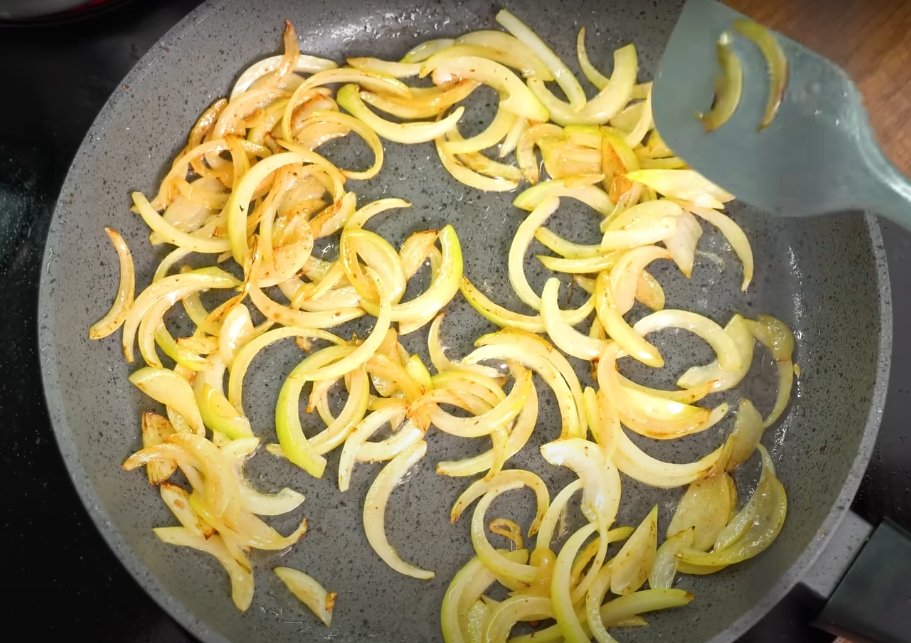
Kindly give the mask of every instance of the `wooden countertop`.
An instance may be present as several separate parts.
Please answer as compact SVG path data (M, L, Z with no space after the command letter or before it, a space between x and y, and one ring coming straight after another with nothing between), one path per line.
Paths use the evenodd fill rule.
M901 171L911 177L911 0L723 0L730 6L740 11L824 55L845 68L859 88L883 149Z

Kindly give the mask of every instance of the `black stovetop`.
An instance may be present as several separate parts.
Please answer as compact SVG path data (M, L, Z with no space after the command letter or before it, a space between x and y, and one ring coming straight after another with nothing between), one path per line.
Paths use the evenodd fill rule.
M119 3L107 11L75 21L16 27L0 24L0 78L6 93L0 100L0 338L0 505L0 579L7 587L0 605L0 620L25 626L33 640L54 640L69 635L87 635L98 641L190 641L194 640L144 593L108 549L77 497L56 445L43 402L36 336L37 295L44 242L57 193L80 142L103 103L127 72L167 29L198 4L200 0L161 0ZM911 411L911 337L902 332L911 326L911 300L902 293L911 267L911 235L884 222L884 235L892 278L895 307L894 357L888 398L877 448L853 508L873 523L887 516L911 530L911 444L905 440L905 419ZM792 594L742 640L749 641L828 641L832 638L808 628L817 607L807 596Z

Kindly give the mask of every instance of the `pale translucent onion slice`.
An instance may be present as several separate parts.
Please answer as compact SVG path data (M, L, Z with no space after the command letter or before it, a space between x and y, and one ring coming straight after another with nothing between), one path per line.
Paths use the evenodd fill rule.
M247 68L238 78L234 85L230 94L231 100L249 89L254 82L264 76L277 70L281 64L283 56L279 55L263 59ZM336 68L337 64L330 60L308 55L299 54L293 70L298 73L312 74L317 72Z
M459 182L479 190L498 192L515 190L518 186L518 181L497 176L496 177L486 176L466 166L452 154L446 151L444 147L446 140L443 136L435 139L435 147L442 166Z
M631 43L614 51L614 71L609 81L599 92L580 109L557 98L539 79L529 79L528 83L531 90L549 111L551 119L560 125L601 125L606 123L630 102L638 71L638 60L635 48Z
M343 492L349 488L353 470L361 445L386 424L390 424L394 429L398 429L398 425L403 419L407 410L406 405L400 402L391 402L368 415L355 426L344 443L339 462L339 469L338 480L339 490Z
M437 52L450 47L455 43L455 40L448 38L428 40L414 47L405 54L400 61L404 63L418 62L422 62Z
M692 388L712 383L712 391L720 391L727 390L739 384L746 375L753 360L754 338L750 331L747 320L739 314L735 314L724 328L725 333L729 335L734 344L739 355L739 368L731 370L724 369L717 359L706 365L690 367L677 381L677 385L686 388Z
M155 310L156 314L163 314L167 307L194 294L212 289L227 289L236 287L239 282L232 276L216 267L206 267L176 275L171 275L151 284L137 296L129 310L123 324L122 341L124 356L128 362L133 362L133 346L140 323L157 306L164 306Z
M598 529L598 524L590 523L577 530L562 547L557 557L552 576L550 590L550 599L552 603L554 616L566 641L573 643L587 643L589 638L577 614L572 598L573 593L570 585L571 569L578 553L585 541ZM600 562L596 568L600 569Z
M381 559L394 570L405 575L420 579L430 579L434 577L434 572L418 568L404 561L388 541L385 531L385 515L388 501L393 490L403 479L409 470L425 456L427 443L421 440L399 454L384 467L377 476L367 492L364 503L363 521L368 542Z
M501 9L496 15L496 19L501 25L534 53L550 71L554 79L567 97L571 106L575 110L581 110L586 103L584 91L572 72L560 58L530 28L514 15L505 9ZM537 120L547 120L545 117Z
M520 594L505 600L491 610L485 625L483 636L483 641L506 641L510 631L518 622L529 621L539 621L553 616L553 611L550 599L538 596L529 596Z
M201 434L205 434L205 427L191 386L185 379L168 369L152 367L144 367L131 374L129 380L144 393L154 400L174 409L189 423L194 432Z
M432 73L434 84L441 85L457 80L472 80L489 86L500 92L500 107L517 116L535 121L547 121L549 114L518 76L507 67L495 61L477 56L460 56L452 58L442 57L438 54L424 63L422 75Z
M442 136L448 131L455 127L464 112L464 107L459 107L448 116L440 120L402 123L396 123L382 118L371 111L363 101L356 85L345 85L337 94L336 99L340 105L358 119L362 121L381 137L388 140L400 143L413 144L431 141Z
M118 256L119 268L119 284L112 306L104 316L89 328L89 339L100 339L114 333L123 323L134 300L135 286L135 272L132 256L126 243L117 230L106 226L105 230Z
M273 571L298 600L305 604L322 623L328 627L331 623L337 595L335 592L327 592L321 584L310 576L298 570L287 567L274 567Z
M467 631L468 615L472 607L496 580L496 576L487 569L478 557L472 557L453 577L448 586L442 602L440 613L442 633L445 643L468 643L473 640ZM521 563L527 562L528 550L519 549L511 552L503 552L503 555Z
M729 334L711 319L694 312L675 309L667 309L650 314L643 318L634 325L634 330L644 336L662 329L673 328L684 329L697 335L712 347L722 368L726 370L736 370L741 368L743 358L740 351Z
M692 547L694 530L690 528L678 532L667 538L657 550L654 563L648 578L648 582L651 589L672 589L677 571L677 554Z
M497 30L480 30L466 33L458 37L455 42L456 45L474 45L485 49L485 55L517 70L525 77L538 77L548 81L553 80L552 73L535 52L515 36Z
M730 476L724 472L720 474L694 481L688 488L679 502L667 530L668 537L683 531L693 529L693 548L702 552L712 547L718 536L727 524L737 500L736 489Z
M509 280L518 297L525 303L538 311L541 305L541 299L530 286L525 275L525 254L534 238L535 231L559 208L559 199L551 197L541 202L520 224L513 237L509 250L507 264Z
M532 472L521 469L501 471L494 476L477 480L466 488L454 503L450 513L450 520L453 524L458 521L464 511L476 500L490 493L499 493L504 490L522 487L528 487L536 496L536 515L529 528L528 535L532 536L536 533L550 505L549 493L546 483L538 476Z
M228 382L228 391L227 396L232 405L239 410L243 409L242 396L243 379L252 361L260 351L279 340L292 337L307 339L322 339L336 344L341 343L341 339L332 334L321 330L286 326L281 328L270 330L252 339L237 350L232 364Z
M492 147L502 141L513 127L518 117L505 109L499 109L493 119L483 131L466 139L460 136L456 139L447 141L444 145L447 152L451 154L466 154L483 150Z
M611 579L611 592L618 595L631 594L640 588L648 578L654 564L657 548L658 514L658 507L655 506L626 541L623 546L610 563L613 571Z
M442 257L437 273L425 291L411 300L395 304L392 308L392 320L399 322L429 322L458 292L463 273L463 261L460 241L452 225L447 224L438 232ZM372 314L376 314L376 307L370 302L364 302L363 306Z
M541 446L541 453L545 460L555 466L567 466L583 481L583 495L581 509L586 518L597 525L600 534L604 537L615 519L619 508L621 492L619 472L607 457L603 448L599 445L583 439L571 438L547 443Z
M169 223L159 214L155 210L142 193L134 191L131 195L135 210L149 227L162 241L197 253L218 254L230 249L230 244L228 239L189 233L183 231Z
M193 548L210 554L215 557L228 573L232 588L231 593L234 604L240 611L247 611L252 601L254 589L254 583L252 571L238 563L228 551L221 537L216 534L207 539L192 533L183 527L161 527L152 529L156 536L164 542L173 545Z
M787 497L783 486L776 476L771 458L763 446L759 445L763 468L758 485L747 503L728 524L717 537L713 550L709 552L687 551L678 554L678 561L687 564L688 568L696 567L713 568L737 563L754 557L769 547L781 531L787 514Z
M613 298L613 291L610 284L610 272L601 272L596 280L594 297L597 317L606 332L626 354L647 365L657 368L663 367L664 361L658 349L644 338L645 333L635 327L630 327L617 308ZM602 341L602 352L605 345Z
M754 260L752 250L748 239L742 229L729 217L722 213L710 208L706 208L687 202L681 202L682 206L687 210L710 223L721 231L742 263L743 269L743 278L741 286L741 290L745 291L752 280L754 269Z
M505 557L491 545L487 537L485 528L487 511L491 503L500 495L505 492L522 488L525 484L519 480L496 486L487 492L480 500L473 514L470 531L472 543L477 554L487 568L499 577L513 581L525 583L530 583L534 582L539 572L537 566L515 562Z
M460 290L467 301L479 314L501 328L514 328L535 333L545 332L545 325L540 315L527 315L515 312L499 305L490 299L469 281L465 276L462 281ZM588 298L583 305L578 308L559 312L567 324L575 325L587 318L594 308L594 298Z
M549 278L543 290L540 310L541 317L548 335L557 347L569 355L591 361L597 360L606 346L606 341L592 338L578 331L565 321L565 314L558 306L557 302L559 286L559 280L555 278Z
M142 443L144 448L158 445L164 443L168 437L174 433L175 429L165 417L151 412L145 412L142 417L141 428ZM153 461L146 464L146 472L150 484L155 485L162 484L173 474L177 467L176 461Z
M525 190L517 196L513 203L516 207L528 211L534 210L547 200L556 197L569 197L584 203L605 216L610 215L614 208L614 204L603 190L594 185L603 179L601 175L578 175L580 176L543 181Z
M478 340L479 347L462 360L467 363L472 364L490 359L495 360L514 360L536 371L553 391L560 409L562 422L561 433L562 437L584 437L586 429L583 414L582 388L574 371L566 359L549 343L537 336L511 329L483 337Z
M652 169L644 169L627 173L626 177L633 181L645 184L668 198L690 202L698 207L719 209L723 208L723 204L734 199L732 195L709 181L696 171L687 169L672 170Z
M603 622L609 625L617 625L634 616L644 613L684 606L691 602L694 598L693 594L679 589L651 589L647 590L641 590L632 594L615 598L602 606L600 611Z
M609 634L600 613L601 605L610 587L613 570L610 565L605 565L598 572L585 598L585 611L587 623L592 635L598 643L616 643L616 639Z
M526 445L534 430L537 420L539 407L537 394L533 386L525 404L509 433L502 455L503 462L516 454ZM483 453L460 460L438 462L436 470L438 474L450 476L467 476L474 475L493 468L496 460L496 453L492 449Z

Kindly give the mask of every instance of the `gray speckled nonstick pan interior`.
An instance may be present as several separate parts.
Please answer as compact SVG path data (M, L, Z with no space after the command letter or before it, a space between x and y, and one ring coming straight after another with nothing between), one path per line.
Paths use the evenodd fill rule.
M117 263L102 229L108 224L121 230L133 249L140 283L147 283L159 255L149 247L143 222L128 211L130 190L153 191L198 113L227 90L245 65L279 50L282 20L295 22L303 50L342 61L342 53L396 58L420 40L493 26L497 5L477 0L460 3L435 2L419 8L400 0L268 1L231 0L203 5L175 28L137 66L107 104L83 143L63 188L48 239L40 296L40 346L46 397L60 447L75 484L98 527L127 568L162 606L202 639L269 642L315 640L429 641L439 639L438 608L450 576L471 554L466 520L450 526L447 510L467 481L436 476L430 463L477 448L432 433L428 458L391 497L389 537L407 559L438 572L430 583L403 577L388 569L369 548L360 523L364 492L379 466L359 465L348 493L336 490L336 455L321 482L267 456L257 456L249 468L254 481L268 489L289 483L307 495L302 509L313 527L296 548L280 556L257 556L257 587L252 607L242 615L231 604L226 576L212 558L159 543L150 529L174 522L142 472L123 473L118 464L139 445L139 413L149 406L129 383L116 337L89 343L86 329L107 310L117 284ZM883 251L874 219L856 214L816 220L775 220L736 206L730 210L749 235L757 258L756 280L746 294L739 293L740 267L727 245L709 229L700 247L721 256L725 266L701 258L689 282L668 266L656 272L668 292L668 306L690 308L725 323L732 312L779 315L795 330L802 374L786 418L766 436L791 502L786 526L774 546L758 558L711 577L685 577L680 583L698 596L691 607L650 617L650 627L618 632L622 640L731 640L757 619L800 577L848 506L867 461L879 422L890 355L891 312ZM521 216L508 195L478 193L452 181L441 169L431 146L387 145L387 161L378 179L354 187L361 203L384 195L412 200L414 208L381 217L376 229L398 242L410 231L454 223L465 247L466 273L502 303L516 304L505 277L505 250ZM644 78L652 71L679 9L678 3L595 2L506 3L572 62L578 26L587 24L593 60L608 70L612 49L633 40L640 49ZM267 441L273 441L271 414L279 385L301 353L287 345L256 361L246 389L254 424ZM339 595L332 629L322 628L268 570L279 561L307 571ZM571 478L543 464L535 446L557 435L555 403L541 388L542 414L534 441L513 463L542 472L554 492ZM623 523L637 523L654 502L660 502L662 531L681 490L658 493L624 478ZM457 298L443 328L452 355L461 355L488 325ZM682 443L646 445L655 456L684 461L717 445L730 423ZM690 338L667 331L657 339L670 364L662 376L709 355ZM594 216L567 203L554 222L559 230L580 240L594 234ZM767 410L771 385L766 366L755 364L746 393ZM523 492L497 504L499 514L524 516L529 499ZM475 101L468 119L490 118L483 101ZM329 151L367 162L356 150ZM424 335L418 332L408 345L418 351ZM274 523L286 531L297 514ZM533 270L533 284L540 289L544 274Z

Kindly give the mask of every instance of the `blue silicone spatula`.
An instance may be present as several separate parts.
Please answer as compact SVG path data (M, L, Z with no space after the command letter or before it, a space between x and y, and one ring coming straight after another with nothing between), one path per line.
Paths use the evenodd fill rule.
M893 167L880 150L857 88L842 68L794 41L772 31L787 59L787 84L775 117L761 129L771 83L768 61L754 41L740 35L731 27L745 16L713 0L687 0L661 59L651 94L655 126L668 146L692 167L742 200L775 215L800 216L861 209L882 215L911 229L911 182ZM726 122L709 132L700 117L712 108L719 65L717 45L723 33L742 65L742 94L735 110Z

